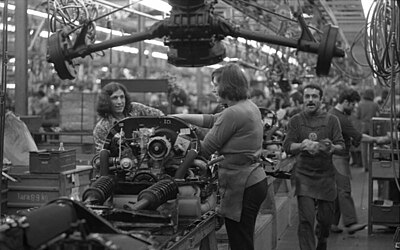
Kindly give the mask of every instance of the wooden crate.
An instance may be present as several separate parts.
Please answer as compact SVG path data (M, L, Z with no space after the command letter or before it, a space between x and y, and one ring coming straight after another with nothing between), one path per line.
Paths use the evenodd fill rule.
M96 111L97 93L77 93L61 93L60 98L60 127L65 131L90 131L94 128L96 120L97 115Z
M50 201L60 197L70 197L76 199L80 199L83 192L87 187L89 187L92 176L93 170L92 166L88 166L78 165L75 169L53 174L33 174L26 170L26 171L11 170L10 175L21 181L18 182L8 182L8 194L7 213L11 214L19 210L38 207L49 202Z

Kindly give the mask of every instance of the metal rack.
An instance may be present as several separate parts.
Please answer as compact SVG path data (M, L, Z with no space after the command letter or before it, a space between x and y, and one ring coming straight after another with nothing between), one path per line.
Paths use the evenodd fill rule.
M369 183L368 187L369 191L368 196L368 234L372 234L373 230L373 225L400 226L400 192L396 187L392 188L390 184L397 180L400 181L399 173L400 169L399 159L395 157L398 153L393 155L393 149L379 148L375 148L371 143L368 163L369 179ZM381 136L385 131L384 126L389 127L390 118L374 117L372 120L372 136Z

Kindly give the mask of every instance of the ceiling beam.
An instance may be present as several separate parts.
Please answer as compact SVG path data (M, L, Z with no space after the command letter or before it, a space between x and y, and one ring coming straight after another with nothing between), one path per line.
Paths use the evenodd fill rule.
M327 5L325 0L319 0L321 1L316 1L316 5L319 2L321 5L326 14L327 14L332 22L332 24L339 27L339 34L342 39L343 42L345 46L345 48L349 48L349 43L343 31L339 26L339 24L334 14L329 6Z

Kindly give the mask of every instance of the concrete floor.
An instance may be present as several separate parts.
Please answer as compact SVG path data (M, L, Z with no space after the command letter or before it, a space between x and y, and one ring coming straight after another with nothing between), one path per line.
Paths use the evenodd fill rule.
M336 234L331 234L328 240L328 250L388 250L395 249L393 239L395 231L395 228L389 228L377 225L373 225L373 233L369 236L367 228L352 235L346 233ZM352 192L357 211L358 218L360 223L368 223L368 172L364 172L363 168L356 168L352 167ZM299 249L297 237L297 209L294 201L293 224L287 229L285 233L278 242L277 250L297 250Z

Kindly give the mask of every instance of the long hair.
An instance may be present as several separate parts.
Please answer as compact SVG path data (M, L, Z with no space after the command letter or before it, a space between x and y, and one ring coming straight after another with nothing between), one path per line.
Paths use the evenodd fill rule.
M221 68L220 74L215 75L218 83L218 95L222 98L233 101L238 101L248 99L249 95L249 83L247 78L243 70L236 64L231 64L226 65Z
M105 118L112 116L112 104L110 96L115 92L119 90L123 90L125 97L125 106L123 112L124 116L128 116L131 111L132 111L131 102L128 92L125 86L117 82L110 82L103 87L98 97L97 108L97 112L100 117Z

